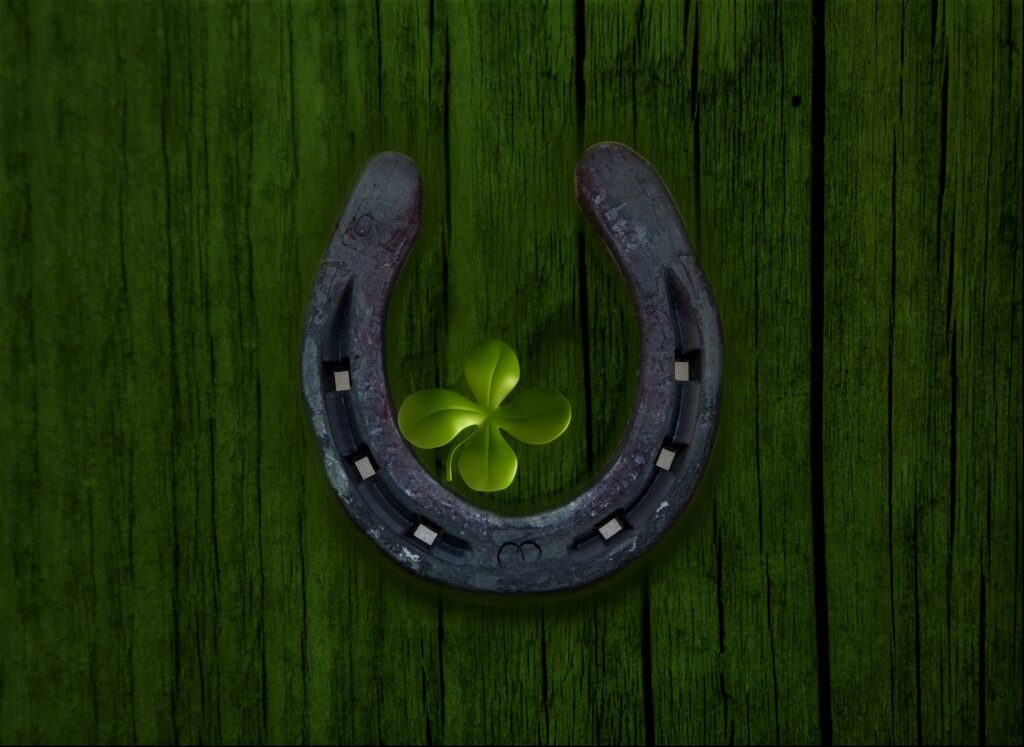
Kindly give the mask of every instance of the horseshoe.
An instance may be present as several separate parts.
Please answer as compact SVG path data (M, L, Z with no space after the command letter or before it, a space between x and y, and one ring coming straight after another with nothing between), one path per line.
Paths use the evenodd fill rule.
M640 364L634 406L623 441L596 481L564 506L527 516L504 516L470 504L428 475L398 430L395 405L386 382L384 356L385 319L392 287L420 229L422 179L412 160L395 152L379 153L368 162L350 196L316 274L303 338L302 373L304 396L332 486L353 521L395 562L418 576L467 590L514 594L573 590L610 576L652 547L679 517L691 499L709 459L717 428L722 383L723 343L717 306L670 193L653 167L627 146L606 142L587 149L576 168L577 203L613 256L634 301L641 331Z

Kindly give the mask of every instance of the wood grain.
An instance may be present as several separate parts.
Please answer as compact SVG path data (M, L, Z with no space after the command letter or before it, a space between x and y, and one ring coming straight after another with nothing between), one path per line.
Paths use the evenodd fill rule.
M941 4L929 15L883 3L873 8L847 3L830 10L825 34L850 40L828 52L826 141L825 346L825 468L829 622L835 730L851 742L923 742L1012 741L1022 730L1021 701L1006 686L1021 668L1020 448L1021 381L1019 296L1021 269L1020 96L1020 10L1020 5L994 10L976 5Z
M0 5L0 274L0 428L0 742L456 743L1017 742L1024 740L1022 372L1021 2L905 4L796 0L792 2L500 2L83 3L40 1ZM462 360L481 336L501 336L519 353L524 387L553 386L570 398L575 418L566 436L548 447L517 447L522 476L508 493L465 497L516 514L562 503L594 477L616 447L631 409L640 330L615 267L574 207L572 169L584 147L609 138L631 144L653 162L676 198L720 304L726 342L725 397L716 454L693 507L653 556L597 590L556 599L501 605L419 584L390 566L344 516L327 484L300 399L298 351L310 280L360 163L379 149L407 152L424 172L424 229L389 307L387 367L396 400L424 386L461 387ZM426 468L440 470L439 454L422 453Z

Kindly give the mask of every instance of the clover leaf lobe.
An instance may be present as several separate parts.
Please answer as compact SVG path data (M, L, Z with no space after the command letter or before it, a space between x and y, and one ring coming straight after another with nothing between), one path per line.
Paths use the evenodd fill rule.
M406 439L419 448L429 449L441 447L447 444L466 428L482 423L489 416L480 406L458 393L442 389L426 389L415 393L404 401L398 413L398 422L400 430Z
M483 340L474 347L467 357L465 365L465 374L467 383L478 403L489 411L496 409L517 384L520 377L520 366L514 351L503 341L491 338Z
M491 419L498 424L500 428L518 440L531 445L541 445L549 443L558 438L568 427L571 417L571 407L567 399L557 391L546 389L533 389L525 392L502 406L492 414Z

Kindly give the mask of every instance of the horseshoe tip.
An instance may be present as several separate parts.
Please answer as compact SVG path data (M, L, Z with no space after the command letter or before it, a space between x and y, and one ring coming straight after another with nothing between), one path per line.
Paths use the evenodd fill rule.
M586 149L577 164L575 172L575 190L578 204L586 211L594 204L603 199L600 195L606 192L619 174L645 174L656 173L652 165L636 151L627 145L613 141L605 141L593 145Z
M626 145L615 141L604 141L593 145L586 149L579 161L576 170L577 178L600 163L616 159L637 161L643 163L648 163L637 151Z
M364 171L379 170L388 174L390 178L404 179L415 182L418 186L421 181L421 174L415 162L408 156L396 151L385 151L376 154L370 158L365 167Z
M365 164L357 186L353 191L350 201L360 194L364 197L370 194L375 195L372 199L378 208L373 217L378 221L401 219L402 215L418 224L423 188L422 176L416 164L410 157L395 151L385 151L374 154ZM361 209L366 209L365 203Z

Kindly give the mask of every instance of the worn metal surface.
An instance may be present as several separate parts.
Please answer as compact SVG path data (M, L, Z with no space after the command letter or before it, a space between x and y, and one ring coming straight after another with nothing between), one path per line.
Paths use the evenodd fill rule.
M470 504L429 476L399 432L384 366L384 327L391 290L419 229L422 198L421 178L413 161L397 153L378 154L365 168L343 212L317 274L309 308L302 353L303 390L329 478L350 516L391 558L416 575L463 589L504 593L535 593L579 588L611 575L651 547L679 517L693 495L710 456L718 421L722 375L722 336L716 305L673 200L654 168L626 146L607 142L588 149L576 168L576 188L579 205L613 256L634 301L642 335L639 374L633 411L622 444L594 483L565 506L528 516L506 517Z

